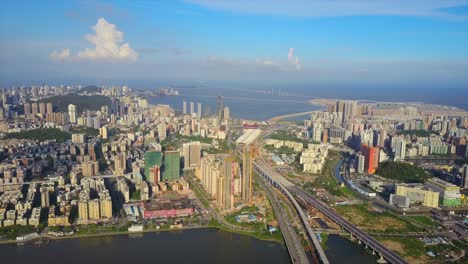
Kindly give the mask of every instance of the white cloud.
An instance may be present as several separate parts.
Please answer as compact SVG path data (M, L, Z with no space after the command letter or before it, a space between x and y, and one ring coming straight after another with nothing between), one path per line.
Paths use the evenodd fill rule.
M75 56L70 56L70 49L65 49L61 52L54 51L50 54L50 58L71 59L73 58L87 60L123 60L136 61L138 58L138 53L130 47L129 43L123 43L123 32L119 31L115 25L108 22L103 18L99 18L97 24L92 28L95 34L89 34L85 35L85 39L95 46L92 48L86 48L85 50L81 51Z
M59 52L57 51L53 51L49 56L51 60L58 61L62 61L68 59L70 56L70 50L68 49L63 49L63 50Z

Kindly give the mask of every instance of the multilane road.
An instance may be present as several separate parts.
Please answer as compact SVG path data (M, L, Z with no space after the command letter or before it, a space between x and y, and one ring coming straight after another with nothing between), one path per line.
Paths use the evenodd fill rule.
M299 188L280 175L270 168L267 162L263 160L257 160L254 164L254 168L264 177L269 179L270 182L276 187L287 193L292 193L293 197L289 197L292 201L297 203L296 199L299 199L311 205L342 227L344 229L350 233L360 241L365 244L373 250L378 252L382 258L386 259L388 262L396 264L406 264L407 262L397 254L385 247L372 237L355 226L343 218L332 209L320 201L315 197ZM325 261L321 254L320 255L322 262L326 262L326 255L325 257Z
M282 233L289 253L292 261L292 263L309 263L308 259L300 240L292 227L289 222L287 214L284 209L279 203L279 201L275 194L265 185L264 180L258 181L261 186L265 191L268 197L271 202L273 209L277 218L280 229Z
M312 230L307 217L303 210L291 193L280 183L283 177L270 168L270 166L263 160L257 160L254 164L254 169L262 176L272 184L280 190L290 199L298 214L314 246L316 252L321 262L325 264L330 264L318 240L316 234Z

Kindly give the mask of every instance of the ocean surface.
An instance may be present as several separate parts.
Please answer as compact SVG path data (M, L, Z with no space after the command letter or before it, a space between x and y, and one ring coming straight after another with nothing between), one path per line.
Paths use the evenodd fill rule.
M187 101L189 111L189 102L195 102L195 112L197 102L202 103L203 113L212 114L217 113L217 97L222 95L224 104L230 107L232 117L255 120L267 120L273 117L288 114L318 110L324 107L308 104L309 100L320 98L328 98L358 100L366 100L388 102L418 102L454 106L468 111L468 87L459 87L443 89L437 89L406 87L386 87L378 86L378 88L368 85L358 86L354 85L344 88L340 86L324 85L312 87L294 87L286 89L274 88L228 88L198 87L180 87L174 88L180 92L181 96L163 96L150 98L150 102L154 104L168 104L178 111L182 111L183 100ZM305 117L296 117L289 120L303 120Z
M264 263L273 264L291 263L286 247L279 243L259 240L251 237L231 233L215 229L190 230L139 234L109 236L58 240L52 240L46 245L39 247L28 245L19 246L15 245L0 245L0 254L2 263L29 264L33 263L42 264L72 264L95 263L129 264L164 263L179 264L192 263L215 264ZM326 253L331 263L338 264L358 263L362 264L375 263L376 258L359 245L339 236L333 235L328 237Z
M183 101L187 101L187 111L190 111L190 102L195 102L195 111L197 111L197 103L202 103L202 114L213 114L217 113L218 96L222 96L224 105L230 108L231 117L259 121L267 120L273 117L287 114L319 110L320 106L310 104L305 97L289 96L279 96L263 93L258 91L244 90L219 89L215 90L210 88L188 88L184 89L176 88L182 94L179 96L159 96L150 98L150 103L155 104L166 104L171 106L177 111L182 111L183 107Z

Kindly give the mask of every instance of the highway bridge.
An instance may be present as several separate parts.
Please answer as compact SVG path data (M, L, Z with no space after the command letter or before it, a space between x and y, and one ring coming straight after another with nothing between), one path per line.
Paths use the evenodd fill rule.
M321 263L329 264L328 259L324 252L322 247L319 242L315 232L314 233L308 221L308 219L302 208L297 201L289 191L285 188L281 182L281 179L285 179L273 170L271 168L264 160L258 160L254 162L254 168L256 172L264 178L271 184L285 194L291 201L299 215L300 218L306 230L308 235L312 242L319 257Z
M375 239L346 220L333 210L313 196L293 184L272 169L270 165L263 160L257 160L254 164L255 170L262 176L268 180L271 184L285 193L296 207L297 199L314 207L337 224L347 231L360 242L371 248L373 251L378 253L380 257L391 263L398 264L406 264L407 262L400 256L384 246ZM316 243L314 242L315 234L310 228L307 219L303 219L304 225L309 226L308 231L310 230L309 236L311 237L316 247L317 247ZM323 263L328 263L325 254L321 254L322 251L319 242L317 250ZM302 208L296 208L301 215Z
M271 202L272 206L278 221L278 223L288 250L292 263L304 264L309 263L307 256L299 238L295 231L291 225L284 207L280 204L278 199L275 194L271 189L266 186L265 179L259 181L259 183L265 191L268 197Z

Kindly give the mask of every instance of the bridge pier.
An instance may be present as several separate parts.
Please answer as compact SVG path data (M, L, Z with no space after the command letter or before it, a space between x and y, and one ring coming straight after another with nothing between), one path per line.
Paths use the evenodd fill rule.
M382 264L387 263L387 262L380 253L379 255L380 257L377 261L377 262Z

